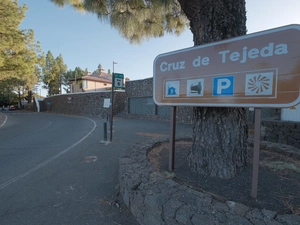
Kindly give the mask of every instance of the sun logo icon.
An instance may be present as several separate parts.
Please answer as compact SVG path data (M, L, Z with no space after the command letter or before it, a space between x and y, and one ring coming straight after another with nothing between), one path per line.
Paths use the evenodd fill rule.
M264 92L270 88L269 86L270 84L270 79L267 77L260 74L259 75L254 77L250 79L249 78L248 88L252 91L258 94Z
M272 95L273 87L273 72L264 72L266 73L247 74L246 76L246 80L245 95Z

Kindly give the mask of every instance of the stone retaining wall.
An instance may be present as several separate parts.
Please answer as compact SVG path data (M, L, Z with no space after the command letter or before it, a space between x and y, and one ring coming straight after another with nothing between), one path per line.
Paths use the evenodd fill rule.
M127 98L138 97L144 97L153 96L153 78L147 78L147 79L131 81L127 81L125 86L125 90L127 97Z
M131 118L147 119L164 120L170 120L170 117L165 117L159 116L157 113L157 109L160 106L156 106L154 102L152 106L153 110L152 108L153 115L147 114L148 115L135 114L131 114L129 111L129 99L132 98L144 98L146 97L153 98L153 78L147 78L147 79L131 81L127 81L125 86L126 98L126 117ZM192 123L193 107L187 107L177 106L176 115L176 121L180 123L185 123L190 124ZM170 109L171 111L171 107L169 107Z
M104 108L104 98L110 98L112 92L89 92L87 93L83 93L67 94L52 96L44 99L47 107L47 111L63 114L73 115L86 116L90 117L97 116L104 118L108 115L110 115L110 108ZM118 91L114 93L114 115L119 113L123 113L125 108L125 92L118 92Z
M285 144L293 146L299 149L300 152L300 122L282 121L274 121L268 120L270 121L262 121L261 130L261 139L269 142Z
M90 92L88 93L66 94L53 96L45 99L47 111L64 114L87 116L97 116L104 118L108 115L110 115L110 108L103 108L104 98L110 98L111 92ZM290 145L300 149L300 122L294 122L275 120L263 120L261 127L261 140ZM131 82L126 82L126 92L115 92L114 103L114 115L124 112L124 116L129 117L160 120L169 120L169 117L161 117L157 115L132 115L128 113L128 100L133 97L152 97L153 86L152 86L153 78ZM180 123L192 123L193 111L192 107L177 107L176 116L176 121ZM253 121L249 122L250 128ZM152 107L157 107L154 103ZM153 112L158 111L153 108Z
M156 139L144 144L140 144L129 149L124 153L120 159L119 164L120 191L126 204L137 219L140 224L147 225L173 225L177 224L194 225L212 225L223 224L234 225L238 224L249 225L291 225L300 224L300 216L292 214L280 215L275 212L263 209L250 208L247 206L236 202L228 201L224 203L214 200L211 195L196 191L186 186L179 184L168 177L168 173L164 175L155 171L147 158L147 152L153 148L158 143L166 141L168 139Z

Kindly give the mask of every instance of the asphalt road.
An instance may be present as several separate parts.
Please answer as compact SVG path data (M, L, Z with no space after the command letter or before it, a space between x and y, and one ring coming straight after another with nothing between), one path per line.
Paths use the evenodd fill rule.
M99 143L103 138L103 120L96 118L75 117L43 113L30 113L5 111L6 121L4 125L0 127L0 224L4 225L67 224L114 224L133 225L138 224L131 212L127 209L118 193L118 163L120 154L126 149L135 144L141 143L158 135L170 135L170 126L168 122L127 119L115 118L114 125L113 142L107 145ZM178 133L191 133L191 126L181 124L177 126Z

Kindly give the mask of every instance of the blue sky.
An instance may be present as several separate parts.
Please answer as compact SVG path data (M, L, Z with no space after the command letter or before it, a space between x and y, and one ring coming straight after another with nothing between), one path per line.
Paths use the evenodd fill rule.
M136 80L153 77L153 62L156 56L160 54L193 46L193 37L190 31L186 30L183 34L178 37L174 35L167 35L161 38L151 39L142 43L141 45L133 45L121 37L116 29L111 28L109 24L99 21L96 15L77 12L70 7L58 8L48 0L19 0L19 5L27 4L28 10L20 28L25 29L33 29L35 33L35 39L41 42L42 49L46 54L49 49L56 58L61 53L69 69L73 70L77 65L83 69L88 68L91 72L97 69L99 63L107 70L113 70L113 61L117 62L114 67L114 71L118 73L122 73L131 80ZM247 14L247 25L248 33L256 32L290 24L300 24L300 0L246 0ZM41 94L45 95L46 91L44 89Z

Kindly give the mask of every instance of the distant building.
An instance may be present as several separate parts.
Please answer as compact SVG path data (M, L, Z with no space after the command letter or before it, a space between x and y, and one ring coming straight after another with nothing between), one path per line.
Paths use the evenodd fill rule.
M112 83L112 75L105 73L105 69L103 68L102 67L100 73L93 74L89 71L87 75L80 78L75 79L75 78L70 80L70 85L71 93L86 92L101 91L105 91L111 89Z

